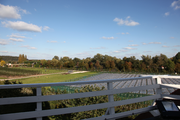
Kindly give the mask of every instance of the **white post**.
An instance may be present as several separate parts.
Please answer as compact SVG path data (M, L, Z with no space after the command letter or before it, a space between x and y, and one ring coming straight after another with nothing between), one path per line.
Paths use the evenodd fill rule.
M162 84L161 79L162 78L159 77L155 78L156 82L156 84L162 85L160 84ZM160 86L159 88L156 89L156 94L160 94L161 95L162 94L162 90ZM161 98L162 100L162 97Z
M42 109L42 102L37 102L36 105L37 106L36 111L41 111ZM37 87L36 90L36 96L41 96L41 87ZM42 120L42 117L37 117L36 120Z
M107 86L108 90L114 89L113 88L113 83L111 82L107 82ZM114 98L113 94L109 94L111 95L108 95L108 101L110 102L114 102ZM114 107L110 107L109 109L109 113L110 115L115 114L115 110ZM113 119L112 118L112 120L113 120ZM114 120L115 120L115 119L114 118Z

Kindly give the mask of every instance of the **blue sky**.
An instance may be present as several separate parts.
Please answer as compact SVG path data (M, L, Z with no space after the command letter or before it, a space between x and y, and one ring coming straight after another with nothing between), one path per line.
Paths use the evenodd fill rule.
M176 53L180 51L180 0L112 0L61 0L52 0L54 1L46 0L1 0L0 5L0 55L8 55L17 56L20 54L24 54L28 56L28 59L51 59L56 55L60 57L67 56L71 58L77 57L80 58L92 57L98 53L105 55L105 54L119 58L134 56L139 59L140 59L142 55L149 55L153 56L163 54L167 55L169 57L173 57Z

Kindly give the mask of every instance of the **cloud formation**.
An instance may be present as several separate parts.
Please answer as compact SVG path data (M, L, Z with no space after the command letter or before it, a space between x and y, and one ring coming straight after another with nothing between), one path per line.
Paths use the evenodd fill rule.
M19 42L23 42L25 40L21 39L12 38L8 39L14 41Z
M180 0L176 1L175 0L172 4L171 2L171 7L172 7L176 10L180 8Z
M10 36L10 37L15 38L27 38L25 36L21 36L13 34L11 35Z
M33 49L33 50L37 49L37 48L29 46L30 45L24 45L20 47L24 47L28 49Z
M113 21L117 22L118 25L123 25L130 26L134 26L139 25L139 23L132 20L128 20L130 19L130 16L128 16L125 20L117 18L116 17Z
M107 49L104 47L98 47L96 48L89 48L92 49Z
M124 32L120 33L117 34L130 34L128 32L124 33Z
M164 48L170 47L165 45L164 45L161 47L166 47Z
M113 37L104 37L103 35L102 39L106 39L110 40L111 39L116 39Z
M174 39L174 37L169 37L172 39Z
M180 45L176 45L173 47L180 47Z
M5 27L20 31L24 31L35 32L42 32L41 29L42 28L36 25L32 24L31 24L21 21L14 22L10 21L6 22L1 22Z
M161 42L149 42L151 43L147 43L150 44L161 44Z
M0 45L7 45L8 43L6 40L2 39L0 39Z
M131 49L136 49L138 48L126 47L123 49L133 50Z
M44 26L43 30L48 31L50 28L48 26Z
M152 44L161 44L161 42L151 42L147 43L142 43L143 45Z
M53 43L57 43L57 41L48 41L46 42Z
M11 6L7 5L7 6L0 4L0 18L3 19L21 19L21 15L19 13L20 11L25 14L27 14L30 13L25 10L21 9L16 6Z
M133 45L128 45L131 46L140 46L136 44L131 44Z
M167 16L171 13L169 12L167 12L166 11L165 16Z

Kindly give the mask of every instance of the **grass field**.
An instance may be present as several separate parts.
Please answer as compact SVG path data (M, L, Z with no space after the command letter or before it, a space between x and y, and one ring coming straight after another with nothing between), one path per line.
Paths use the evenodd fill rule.
M23 84L40 83L49 83L58 82L73 81L78 80L78 78L81 78L91 76L99 73L95 72L86 72L86 73L70 74L65 75L59 74L44 76L29 78L28 78L17 80L15 81L22 81Z
M24 67L17 67L20 69L33 70L37 70L42 72L42 74L47 74L54 73L63 72L67 72L67 70L54 69L40 68ZM13 69L13 68L12 67L12 69Z
M0 79L6 79L6 77L0 77Z

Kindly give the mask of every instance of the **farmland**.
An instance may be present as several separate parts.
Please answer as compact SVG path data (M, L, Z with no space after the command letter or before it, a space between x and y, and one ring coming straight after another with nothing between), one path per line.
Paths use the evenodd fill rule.
M67 70L52 69L35 68L24 68L20 67L16 68L12 68L0 67L0 76L1 74L0 78L3 74L3 76L9 76L7 77L12 76L27 76L31 75L44 74L58 73L61 72L67 72Z

